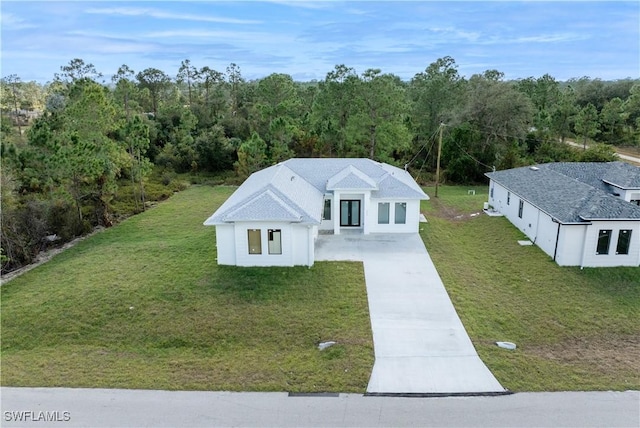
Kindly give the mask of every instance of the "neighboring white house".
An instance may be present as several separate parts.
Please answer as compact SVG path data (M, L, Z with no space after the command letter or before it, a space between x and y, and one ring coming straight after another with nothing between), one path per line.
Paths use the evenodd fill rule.
M503 214L532 241L561 266L601 267L610 266L640 266L640 168L621 162L595 163L552 163L487 173L490 180L489 203L494 209Z
M216 226L217 264L245 266L273 266L314 265L314 244L320 230L337 234L346 230L355 230L361 233L414 233L418 231L421 200L429 199L408 172L393 166L367 159L327 158L294 158L252 174L204 224Z

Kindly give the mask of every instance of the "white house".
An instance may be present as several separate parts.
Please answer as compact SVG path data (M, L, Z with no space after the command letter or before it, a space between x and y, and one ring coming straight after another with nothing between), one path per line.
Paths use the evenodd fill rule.
M640 168L621 162L603 163L551 163L487 173L490 180L489 204L496 210L503 214L533 242L561 266L601 267L610 266L640 266Z
M418 231L421 200L429 199L408 172L393 166L368 159L326 158L291 159L252 174L203 225L216 226L217 264L245 266L275 266L314 265L314 244L319 232L339 234L347 229L365 234L374 233L414 233Z

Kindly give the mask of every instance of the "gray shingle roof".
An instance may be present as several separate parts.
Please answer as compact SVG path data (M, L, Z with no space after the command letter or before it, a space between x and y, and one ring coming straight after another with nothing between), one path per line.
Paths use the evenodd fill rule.
M378 187L375 181L359 170L352 165L351 164L327 180L326 187L327 190L344 190L348 189L359 190L374 190Z
M218 209L214 214L205 221L204 225L212 225L234 221L251 221L255 220L266 221L281 221L320 224L323 204L323 194L301 177L283 164L278 164L252 174Z
M252 220L275 221L282 221L301 222L304 216L303 214L295 210L294 205L281 196L270 185L268 190L259 193L254 197L249 199L238 207L227 212L224 218L227 221L247 221Z
M603 181L623 189L640 189L640 168L634 166L624 162L612 162L611 167L607 172L603 178Z
M611 194L610 187L603 183L603 177L612 177L622 184L620 173L628 168L619 166L620 162L609 163L554 163L538 165L534 168L526 167L488 173L488 177L539 208L562 223L576 223L592 220L617 219L640 219L640 207L639 207ZM636 174L640 168L631 166Z
M294 158L254 173L232 194L214 214L205 221L206 226L235 221L280 221L319 224L321 219L324 195L329 189L349 189L372 190L372 197L383 198L428 199L428 197L415 182L408 172L392 166L367 159L329 158Z

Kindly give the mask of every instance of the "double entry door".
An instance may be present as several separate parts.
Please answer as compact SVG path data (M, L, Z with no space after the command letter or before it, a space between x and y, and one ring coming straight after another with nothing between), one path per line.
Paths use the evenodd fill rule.
M360 200L340 200L340 227L358 227L361 225L360 212Z

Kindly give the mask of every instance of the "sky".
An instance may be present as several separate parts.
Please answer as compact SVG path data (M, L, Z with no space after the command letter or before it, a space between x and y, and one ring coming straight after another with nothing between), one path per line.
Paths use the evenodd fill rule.
M234 2L76 1L2 1L0 5L1 29L1 76L16 74L24 81L48 82L74 57L93 64L107 82L123 63L137 72L153 67L175 77L182 60L188 59L198 68L205 66L223 72L230 63L238 64L245 80L259 79L273 73L289 73L296 81L322 80L337 64L344 64L360 73L374 67L408 80L439 58L447 56L454 58L460 74L467 77L492 68L503 72L506 79L539 77L547 73L560 81L585 76L607 80L640 77L640 1L543 2L489 1L460 2L410 1L238 1Z

